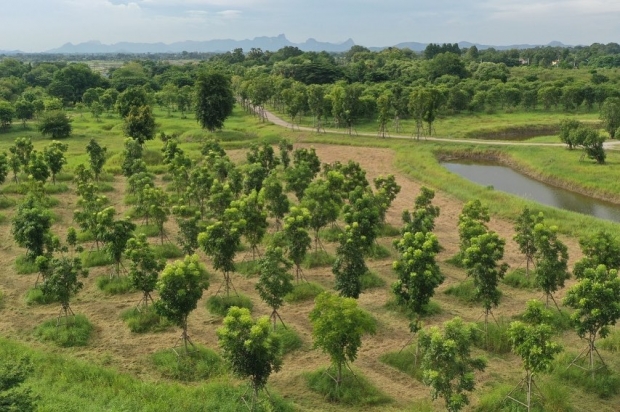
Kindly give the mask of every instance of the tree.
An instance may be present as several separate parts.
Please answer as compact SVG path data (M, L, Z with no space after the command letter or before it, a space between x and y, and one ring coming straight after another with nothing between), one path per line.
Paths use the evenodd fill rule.
M71 120L63 111L52 111L54 112L47 113L39 120L38 129L44 136L49 136L55 140L69 137L72 132Z
M342 367L347 366L357 358L357 353L361 345L361 337L366 334L374 334L376 330L376 322L368 313L358 307L357 301L352 298L340 297L324 291L315 298L315 306L309 315L312 326L312 333L314 346L319 348L330 357L332 366L336 368L335 386L339 387L342 380Z
M283 250L279 247L274 247L268 246L264 255L259 261L259 278L255 287L258 292L260 297L272 310L270 318L273 322L273 329L276 330L276 324L278 318L284 324L284 323L277 310L284 304L284 296L293 291L292 275L288 272L293 264L284 257Z
M518 217L514 227L515 233L513 239L517 244L521 253L525 255L526 259L526 276L529 276L530 263L534 265L534 256L537 251L534 240L534 229L535 225L542 222L543 218L542 214L535 215L531 213L528 207L526 206L519 217Z
M586 156L590 159L594 160L599 164L605 164L606 154L604 148L605 137L596 130L591 129L584 126L583 128L577 130L576 132L580 132L583 136L580 140L582 141L582 145Z
M125 254L130 261L129 278L133 287L137 290L141 291L143 295L138 305L144 304L145 309L148 306L149 299L152 302L151 292L155 289L159 274L165 266L165 260L157 257L154 251L148 242L145 234L141 234L137 237L133 237L127 241Z
M6 152L2 152L1 154L0 152L0 184L4 183L8 175L10 166L9 161L8 161Z
M34 180L34 181L43 183L49 178L50 174L50 169L47 162L44 154L35 150L30 154L30 159L28 164L25 168L25 172L29 175L29 178Z
M389 175L385 176L380 176L374 179L373 181L376 191L377 205L379 209L379 217L381 222L384 223L387 211L396 197L400 192L401 186L397 184L394 175Z
M343 209L344 221L349 225L357 224L355 231L359 233L361 252L366 255L375 243L381 222L379 201L371 190L359 186L349 193L349 203L345 205Z
M15 110L10 102L0 100L0 129L8 129L10 126L15 115Z
M96 120L98 122L100 122L100 118L104 110L104 106L101 103L97 102L93 102L90 106L90 111L92 115Z
M5 411L34 412L37 408L37 397L34 395L29 387L23 385L29 375L34 371L31 362L26 358L9 357L4 359L0 367L0 410Z
M529 324L518 321L511 322L508 334L513 352L521 358L526 375L519 384L507 397L513 399L511 396L516 390L524 386L526 393L526 407L529 411L531 407L532 390L534 385L534 375L540 373L548 371L556 354L562 351L561 346L550 340L553 335L553 331L551 327L545 323ZM528 312L530 308L530 304L528 301ZM545 309L537 308L539 311Z
M458 229L459 235L460 258L463 259L465 252L470 245L472 239L487 232L487 228L486 224L490 219L488 208L482 205L480 201L476 199L465 204L459 217Z
M267 214L264 209L264 203L262 199L254 189L252 192L236 201L231 204L231 207L236 207L239 211L240 217L245 223L243 233L250 246L254 258L258 252L258 247L265 235L268 227Z
M53 141L50 145L44 148L44 157L47 164L54 184L57 183L55 179L57 174L62 170L62 168L66 162L65 154L68 149L68 145L62 143L58 141Z
M589 268L595 269L598 265L603 264L609 269L620 269L620 240L607 232L601 231L589 237L580 239L579 242L584 257L576 263L574 268L573 273L577 279L582 278L586 269Z
M501 293L498 288L499 282L503 277L508 268L507 264L498 265L498 261L503 258L505 241L492 231L488 231L470 240L470 245L465 251L463 262L466 269L467 276L472 278L475 286L475 300L482 303L485 313L485 333L487 329L488 316L492 309L499 304Z
M392 286L392 290L396 297L397 303L405 307L413 317L410 326L410 330L415 333L420 329L419 319L425 312L425 308L428 304L436 289L445 279L436 261L436 257L440 250L440 246L437 238L432 232L405 232L396 245L401 254L398 261L393 262L392 266L397 275L397 280Z
M34 262L37 257L42 255L44 250L45 244L50 234L50 230L52 223L52 217L49 211L43 208L39 200L33 194L29 194L18 207L14 218L11 231L15 241L20 246L26 248L27 252L26 255L29 260Z
M133 231L137 228L135 224L127 220L118 220L112 222L110 226L106 229L102 238L104 242L104 249L113 260L115 267L115 275L119 277L121 266L122 258L129 240L134 236Z
M34 148L31 139L27 137L20 137L15 140L13 146L9 147L9 152L18 160L20 165L25 168L28 164L30 160L30 155Z
M181 341L186 353L188 352L188 343L193 346L187 331L187 319L190 313L197 307L197 303L203 295L203 291L209 287L209 274L197 255L186 256L183 260L170 263L165 266L156 285L160 298L154 305L156 313L164 317L182 329Z
M276 172L272 171L263 182L263 186L258 196L263 200L266 209L271 217L275 219L277 229L279 230L281 225L281 221L290 208L290 202L284 191Z
M438 327L433 327L427 330L422 330L418 339L423 355L421 366L423 373L423 382L431 388L431 395L434 400L440 397L444 398L448 411L457 412L470 402L465 392L472 392L475 387L474 371L483 371L487 365L482 358L472 358L470 349L472 344L479 339L479 330L474 323L465 323L457 317L445 323L443 334Z
M95 180L98 181L104 166L106 159L107 147L102 147L95 139L91 139L86 147L86 151L89 157L89 161L90 167L94 175Z
M317 252L320 243L319 234L320 229L321 229L330 223L335 222L339 215L343 204L342 198L339 194L338 185L342 183L343 177L335 172L329 172L334 179L319 179L311 183L304 192L304 196L301 205L309 211L311 215L310 227L314 230L314 235L315 249Z
M124 149L122 153L123 162L121 168L124 176L128 178L141 172L146 172L146 166L142 160L142 156L143 150L142 146L138 141L131 138L126 138L124 142Z
M248 309L244 308L232 307L224 319L222 327L217 330L218 341L222 349L223 358L229 363L234 374L239 377L249 379L253 392L250 410L254 411L258 400L259 391L265 388L269 377L271 373L279 371L282 363L281 344L278 336L271 331L268 317L259 318L257 322L253 320Z
M589 368L594 376L595 371L594 366L594 352L604 362L595 345L596 339L600 337L605 338L609 333L609 327L615 324L620 317L620 281L617 270L608 270L604 265L600 265L595 269L587 268L579 282L568 290L563 302L575 310L570 316L579 337L588 341L588 348L584 351L573 361L571 365L583 357L589 357Z
M310 247L312 242L308 230L310 224L311 218L310 212L306 208L293 206L284 220L284 225L282 234L284 242L286 246L287 254L288 258L294 263L297 282L303 277L301 267L301 265L305 258L307 251Z
M304 193L306 189L310 184L314 178L314 175L310 167L305 163L301 163L289 168L285 171L286 190L293 192L299 201L303 200Z
M179 229L177 237L177 241L183 252L187 255L192 255L199 246L198 239L199 234L205 229L201 222L201 216L199 212L191 213L189 209L185 206L173 206L172 211Z
M403 234L409 232L413 234L418 232L427 233L433 231L435 226L435 220L439 215L440 211L439 207L432 204L432 200L435 195L434 191L423 186L420 191L414 202L414 210L412 214L407 210L403 211L402 218L404 225L402 230Z
M18 119L22 121L23 128L26 128L26 122L34 118L35 112L35 105L31 102L22 98L18 100L15 104L15 115Z
M608 97L603 104L601 108L600 115L600 119L602 120L604 128L609 134L612 139L615 138L616 132L620 125L620 97Z
M564 286L565 280L569 278L568 267L567 269L568 255L567 247L557 238L557 226L547 226L543 223L539 223L534 226L534 245L536 249L534 256L536 264L535 281L541 288L545 292L547 300L547 307L550 298L555 302L553 295L558 289Z
M344 233L340 235L339 244L336 253L336 259L332 267L332 271L335 276L336 283L334 288L339 292L340 296L358 299L362 289L362 283L361 278L368 270L364 260L363 253L367 245L360 226L357 222L352 222L345 227Z
M130 87L126 89L126 90L119 94L115 100L116 102L116 107L119 114L123 119L128 116L132 109L148 105L149 100L147 95L145 91L142 87Z
M148 105L143 106L133 106L128 114L124 118L124 125L123 130L125 135L133 139L141 145L143 145L146 141L154 139L156 126L151 107Z
M80 257L73 257L63 256L57 257L37 256L36 263L40 271L45 272L44 280L42 288L43 294L52 300L60 302L65 319L68 326L68 316L73 313L70 307L70 298L83 288L83 284L79 279L88 275L88 270L82 268L82 261Z
M234 105L234 98L232 90L230 78L221 72L211 71L200 75L196 83L196 93L195 97L196 105L196 118L202 127L212 132L223 127L224 122L232 113Z
M393 100L394 98L391 92L386 91L377 98L378 119L379 125L379 133L381 137L385 137L387 130L387 123L393 116Z

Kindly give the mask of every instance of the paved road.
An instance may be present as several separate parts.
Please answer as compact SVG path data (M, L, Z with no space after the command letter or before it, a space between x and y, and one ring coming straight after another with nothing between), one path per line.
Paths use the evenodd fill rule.
M454 143L476 144L487 145L520 146L532 146L555 147L566 147L565 143L549 143L527 142L504 141L494 140L468 139L445 138L437 137L424 137L424 140L431 141ZM304 131L315 132L314 128L293 125L271 112L264 110L267 120L276 125L290 129ZM620 141L606 141L603 148L610 150L620 150ZM389 138L396 138L413 140L413 137L409 135L401 135L389 134ZM348 132L342 130L326 129L326 133L348 135ZM378 137L378 133L370 133L362 132L356 134L357 136Z

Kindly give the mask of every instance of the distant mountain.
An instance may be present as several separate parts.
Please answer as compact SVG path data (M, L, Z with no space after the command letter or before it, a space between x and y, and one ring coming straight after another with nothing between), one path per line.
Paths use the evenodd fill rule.
M351 38L342 43L334 43L320 42L312 38L303 43L292 43L282 34L276 37L259 37L243 40L221 39L205 41L185 41L168 44L162 43L136 43L124 42L108 45L102 43L98 41L93 41L77 44L68 43L58 48L46 51L47 53L76 54L134 53L180 53L184 51L191 52L225 52L240 48L247 51L253 48L259 48L265 51L276 51L286 46L294 46L304 51L314 51L343 52L348 50L355 44Z
M457 43L461 49L469 48L475 45L479 50L483 50L491 48L498 50L525 49L540 47L544 47L545 45L536 45L524 44L500 46L487 45L462 41ZM401 49L407 48L413 51L422 52L426 49L428 43L409 42L405 42L392 46ZM554 41L545 46L555 47L569 47L558 41ZM387 47L371 47L370 50L377 51L385 49Z
M17 50L0 50L0 55L8 55L23 54L24 52Z

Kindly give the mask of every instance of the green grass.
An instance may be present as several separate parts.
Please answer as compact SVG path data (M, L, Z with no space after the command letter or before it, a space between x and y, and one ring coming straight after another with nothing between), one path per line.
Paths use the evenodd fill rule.
M611 331L609 335L605 338L600 340L597 346L611 352L620 352L620 331L616 328Z
M476 346L489 352L500 355L510 353L511 349L511 346L508 334L508 329L510 325L509 321L503 318L499 318L497 324L491 316L489 316L487 328L487 334L484 333L484 322L477 322L478 327L482 332L481 340L475 343Z
M563 332L569 330L573 328L570 318L570 312L563 308L560 313L551 301L548 309L550 316L545 322L550 326L557 332ZM515 317L518 319L522 319L521 315Z
M475 288L473 280L469 279L454 285L449 286L444 292L447 295L452 296L456 298L462 302L467 304L471 304L476 301L475 296Z
M325 290L322 286L312 282L301 282L294 285L293 291L288 294L284 297L285 302L289 303L302 302L309 300L313 300L314 298Z
M77 230L77 238L78 242L90 242L95 240L95 238L91 231L83 231L79 230L78 232Z
M259 274L260 268L258 260L246 260L235 264L235 270L242 275L247 278L251 278L258 277L260 273Z
M230 294L232 295L226 296L220 295L212 296L207 299L206 306L209 312L215 315L226 316L229 308L236 306L242 308L248 308L251 312L253 305L249 297L240 294L236 295Z
M376 272L368 270L361 277L362 291L382 287L386 285L385 279L384 281Z
M334 243L339 241L340 235L344 233L342 229L337 226L333 226L328 228L322 229L319 233L320 240L321 239L325 241Z
M34 287L29 289L28 289L24 297L26 304L30 306L35 305L45 305L57 302L49 296L44 294L40 287Z
M278 319L278 322L275 333L280 339L281 343L281 349L283 354L285 355L301 348L303 344L302 340L298 333L288 325L285 328Z
M400 228L398 228L389 224L385 223L380 226L379 231L379 237L393 237L400 236L401 232Z
M533 271L530 271L529 277L525 275L525 269L520 268L510 272L506 274L502 280L503 283L510 286L514 288L521 289L532 290L537 288Z
M367 255L369 259L374 260L382 260L387 258L392 257L392 253L393 253L391 249L382 245L375 243L370 248Z
M422 356L422 352L418 353L418 360L416 363L416 345L414 344L408 346L397 352L389 352L380 356L380 361L400 371L421 382L422 382L423 372L421 368L420 368Z
M159 332L167 330L172 325L167 320L156 313L152 305L147 308L141 308L141 311L134 307L134 308L126 310L121 313L121 318L127 325L131 332L136 333Z
M620 393L620 376L617 371L606 368L602 368L596 371L593 379L591 372L575 366L567 367L577 355L571 352L563 352L557 356L553 364L554 368L553 375L566 384L581 388L588 393L593 393L603 399L607 399ZM586 362L579 361L578 365L587 368ZM600 366L600 360L596 359L595 364L595 368Z
M17 202L14 198L5 196L0 196L0 209L7 209L16 206Z
M336 257L327 253L326 251L321 250L317 252L312 252L307 254L302 265L304 268L309 269L320 267L332 266L336 259Z
M385 303L384 307L388 310L396 313L410 320L413 318L413 315L408 311L406 307L398 304L396 298L392 297ZM440 304L435 300L431 299L428 304L423 307L422 317L428 317L439 314L443 311L442 310Z
M96 281L97 286L100 290L106 294L111 295L123 294L135 291L130 280L127 276L119 276L111 277L108 275L104 275L97 278Z
M57 319L52 319L45 322L35 329L35 334L40 341L47 342L51 342L61 347L69 347L86 346L90 337L93 326L84 315L75 315L77 316L61 317L59 325Z
M175 244L169 242L162 244L151 245L156 255L157 256L166 259L175 259L184 257L184 254L180 248Z
M45 186L45 192L48 194L52 194L65 193L70 191L70 189L67 184L63 183L59 183L57 182L56 184L48 183Z
M157 226L153 224L148 224L150 225L141 225L137 226L134 232L137 235L143 234L147 236L148 237L159 237L160 234Z
M16 258L15 263L16 270L17 274L28 274L37 273L38 271L37 265L34 261L30 260L24 255L21 255Z
M61 354L28 348L22 345L0 338L0 359L27 357L35 368L28 378L28 384L34 394L38 399L38 410L53 412L86 412L117 411L176 412L241 411L246 408L241 398L247 387L236 383L224 376L193 385L182 385L175 382L157 381L134 377L99 365L91 359L81 360ZM288 412L294 410L293 406L270 389L271 397L269 404L270 408L263 407L258 411ZM260 401L267 403L267 396L263 394Z
M170 349L159 351L151 355L151 360L156 369L163 377L187 382L194 381L204 380L212 378L225 373L225 366L223 361L220 356L210 349L198 346L194 348L188 346L189 350L186 354L184 347L177 347L174 351Z
M550 411L561 412L570 412L574 410L571 400L571 392L568 388L549 378L539 375L535 377L535 381L543 397L542 400L537 390L534 392L532 398L532 412L546 412ZM512 401L505 398L514 388L518 384L515 381L513 386L506 383L492 384L489 391L480 390L481 394L475 409L476 412L525 412L526 408ZM513 392L512 396L522 402L526 403L526 398L524 389L519 391Z
M328 401L345 405L354 406L359 408L372 406L385 405L393 402L390 398L375 387L357 370L355 374L343 367L342 379L338 387L333 377L336 372L332 369L320 369L314 372L304 374L309 388L313 391L323 395Z
M85 268L88 268L102 266L107 266L113 264L112 258L103 250L92 250L90 251L85 251L81 253L82 263Z

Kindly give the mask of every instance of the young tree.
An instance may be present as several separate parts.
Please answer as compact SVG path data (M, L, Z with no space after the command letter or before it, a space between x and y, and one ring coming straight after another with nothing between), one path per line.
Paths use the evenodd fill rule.
M283 187L276 172L271 172L263 183L263 186L259 194L259 196L265 204L265 208L269 213L270 217L275 218L276 226L277 230L279 230L281 226L281 222L287 212L288 214L290 207L290 202L283 190Z
M534 244L536 251L534 256L536 264L535 281L541 288L545 292L548 305L550 297L558 307L552 294L560 288L564 287L565 280L569 279L568 266L567 268L568 256L567 247L557 238L557 226L547 226L543 223L537 223L534 228Z
M142 159L143 148L141 144L136 140L127 137L124 142L124 148L122 155L123 162L121 166L123 175L128 178L140 172L146 172L146 166Z
M11 103L0 99L0 130L5 130L10 128L12 121L15 116L15 109Z
M30 159L28 164L25 168L25 172L28 174L29 178L33 180L42 184L49 178L50 174L50 170L44 154L35 150L30 154Z
M74 314L70 307L70 298L83 288L83 283L78 279L88 277L88 270L82 268L82 261L80 257L74 257L72 258L67 256L53 257L43 255L36 258L36 262L41 272L45 272L44 281L42 287L43 294L49 297L52 301L56 301L60 302L62 309L61 313L58 318L58 323L63 313L68 326L68 316Z
M202 127L212 132L222 128L225 120L232 114L234 103L234 98L232 90L230 78L222 72L212 71L200 74L196 84L195 106L196 114L196 118Z
M13 146L9 147L9 152L18 160L20 165L24 168L28 165L30 158L31 153L34 149L31 139L27 137L20 137L15 140Z
M157 257L154 251L147 241L146 235L140 234L139 236L131 238L127 242L125 253L126 257L130 260L129 278L134 288L141 291L143 295L137 306L143 305L147 309L149 300L152 302L151 292L155 289L159 274L165 266L165 260Z
M120 275L122 259L128 241L134 236L133 231L137 228L135 224L127 220L117 220L112 222L110 226L106 229L104 234L102 237L104 244L104 249L113 260L115 268L115 277Z
M255 410L258 399L259 391L265 388L269 377L271 373L279 371L282 363L281 344L278 336L271 331L269 319L265 317L260 318L256 321L253 320L248 309L244 308L232 307L224 319L222 327L217 330L219 344L222 349L223 358L229 363L234 374L239 377L249 379L253 392L250 410Z
M479 337L479 330L474 323L465 323L457 317L445 323L443 334L438 327L433 327L428 330L422 330L418 339L423 355L421 367L423 371L423 380L425 384L431 387L431 395L434 400L441 396L445 401L448 411L457 412L470 403L466 393L474 390L475 386L474 372L485 370L486 364L483 358L471 358L471 346Z
M10 166L8 161L6 152L2 152L1 154L0 152L0 184L4 183L8 175Z
M197 303L203 295L203 291L209 287L209 274L197 255L185 256L184 261L177 261L167 264L163 270L156 285L160 298L154 304L156 312L182 329L181 341L186 353L188 352L188 344L193 345L187 331L187 319L190 313L197 307Z
M584 257L576 263L573 272L576 278L581 279L585 271L588 268L596 269L598 265L603 264L609 269L620 269L620 240L607 232L601 231L590 237L580 239L579 242Z
M401 190L401 186L397 184L394 175L388 175L386 176L380 176L374 179L373 181L376 191L376 197L378 201L379 213L380 221L384 224L387 211Z
M49 211L44 208L33 194L28 194L22 203L18 205L16 213L13 219L12 228L12 234L16 243L27 250L26 255L29 260L34 262L37 257L43 254L46 241L50 235L50 230L52 223L52 217Z
M300 202L302 201L306 190L314 178L314 174L310 168L306 163L301 163L287 169L286 170L284 178L286 182L286 191L292 191Z
M608 97L603 104L601 108L600 117L603 123L605 129L609 134L612 139L615 138L616 131L620 126L620 98L616 97Z
M513 239L517 244L521 253L525 255L526 259L526 276L529 276L530 263L534 265L534 258L537 251L535 244L534 229L535 225L543 222L543 218L542 214L535 215L531 212L527 206L526 206L519 217L518 217L514 227L515 233Z
M62 143L58 141L53 141L51 144L44 148L43 154L46 162L49 168L53 184L57 183L55 179L57 174L61 171L63 167L66 162L65 154L68 149L68 145Z
M445 279L436 261L436 256L441 249L437 238L432 232L405 232L396 245L401 254L399 260L394 262L392 266L397 275L397 280L392 286L392 290L396 297L398 303L406 308L413 317L409 329L415 334L420 328L419 321L436 289Z
M343 179L342 175L336 172L330 172L330 176L336 178L327 180L319 179L310 184L305 191L301 207L307 208L311 215L310 227L314 230L314 237L315 249L317 252L320 242L319 231L330 223L335 222L339 215L343 204L342 198L339 194L338 188Z
M360 251L364 254L368 253L374 245L379 232L380 221L380 210L379 201L373 193L369 189L365 189L358 185L354 190L349 193L349 203L344 205L343 212L345 222L349 225L357 224L355 231L359 233L359 237L361 249Z
M23 128L26 129L26 122L34 118L35 111L35 107L34 103L24 99L19 99L15 104L15 115L18 119L22 121Z
M276 324L278 318L284 324L284 323L277 310L284 304L284 297L293 290L292 277L288 272L292 266L291 262L284 257L281 247L270 247L266 249L265 254L259 261L260 275L257 283L255 287L258 292L260 297L272 310L270 318L273 322L273 329L276 330Z
M98 182L106 160L107 147L103 147L97 143L96 139L91 139L86 147L86 151L89 157L89 161L90 167L94 175L95 180Z
M335 288L343 297L358 298L362 290L362 285L361 278L368 270L363 257L366 246L366 241L359 224L354 222L345 227L344 233L340 235L339 245L336 254L336 259L332 267L332 271L335 276L336 283Z
M172 213L175 217L176 222L179 229L177 237L177 241L184 254L189 255L193 254L195 250L199 248L198 239L199 234L205 229L201 221L201 217L199 212L192 213L186 206L172 206Z
M151 107L148 105L144 105L146 106L132 107L127 116L125 116L123 130L125 135L135 140L139 145L143 145L145 142L154 138L156 126Z
M213 269L221 271L224 277L224 284L226 295L229 296L232 285L231 274L235 269L234 258L237 252L246 223L241 217L240 211L236 208L232 207L225 210L220 220L215 222L207 227L198 237L198 242L205 253L212 258Z
M71 120L63 111L52 111L54 112L47 113L39 120L38 129L42 135L47 136L49 135L53 140L65 138L70 136L72 132Z
M486 224L490 219L488 208L482 205L480 201L476 199L465 204L459 217L458 227L460 243L460 258L463 259L466 250L470 247L472 239L487 232L487 228Z
M128 88L117 96L114 100L116 104L116 108L119 114L123 119L127 117L133 108L137 108L148 104L149 98L144 88L135 86Z
M323 291L315 300L315 306L309 315L313 330L312 331L314 346L319 348L330 357L331 362L337 373L335 378L336 386L339 387L342 380L342 367L347 366L357 358L357 353L361 345L361 337L366 334L374 334L376 330L376 322L368 313L358 307L357 301L352 298L340 297Z
M286 248L288 257L295 265L296 278L298 282L303 277L301 267L301 265L305 258L307 251L310 247L312 242L308 230L310 224L311 218L310 212L306 209L302 207L297 207L293 206L284 221L284 225L282 235Z
M93 117L95 118L96 122L100 122L100 118L103 113L104 109L104 107L101 103L97 102L93 102L90 106L90 111Z
M418 232L428 233L433 231L435 226L435 219L439 216L440 210L438 206L432 205L432 200L436 192L423 186L421 189L420 193L416 198L414 204L414 210L412 214L407 210L404 211L402 215L402 219L405 225L402 230L405 233L409 232L414 234Z
M265 235L268 227L267 214L264 209L264 203L261 198L254 189L252 192L236 201L234 201L230 206L239 209L240 217L245 223L243 232L246 239L250 245L253 258L258 254L258 247Z
M501 294L498 288L499 282L503 277L508 267L507 264L498 265L498 261L503 258L504 252L505 240L500 238L494 231L489 231L471 239L470 245L465 251L463 262L466 269L467 276L472 278L475 286L475 298L477 302L481 302L485 311L485 334L487 329L488 317L494 307L498 306Z
M571 320L580 338L588 340L588 347L571 364L575 363L583 357L587 357L592 376L595 372L594 363L595 352L603 363L602 358L595 345L596 339L600 337L605 338L609 333L609 327L614 325L620 317L620 281L617 270L608 270L604 265L600 265L595 269L587 268L579 282L568 290L563 302L575 310L571 315Z

